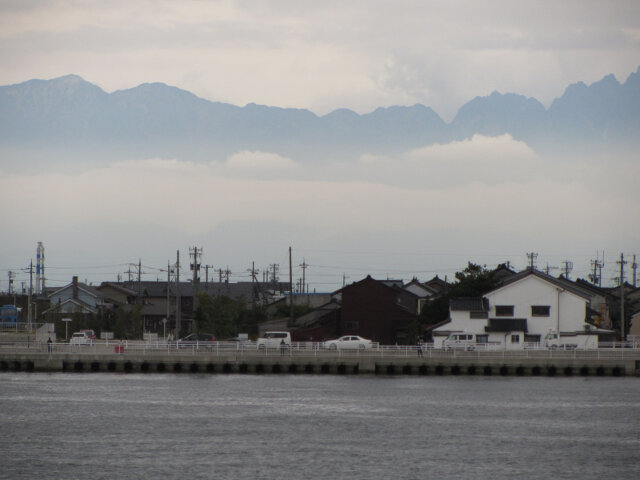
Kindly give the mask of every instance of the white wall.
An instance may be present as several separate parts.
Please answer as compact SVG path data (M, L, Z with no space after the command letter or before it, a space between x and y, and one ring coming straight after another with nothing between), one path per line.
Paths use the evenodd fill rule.
M579 296L533 275L529 275L523 279L507 285L486 295L490 304L490 317L497 318L495 311L496 305L514 305L514 318L527 318L528 334L545 335L549 330L570 331L584 331L587 299ZM531 309L533 305L550 306L550 312L548 317L532 316Z
M558 330L562 332L584 331L587 299L575 294L533 275L529 275L515 282L493 291L484 296L489 302L490 307L489 318L515 318L526 319L528 329L527 334L544 336L549 330ZM471 319L469 311L450 311L450 322L434 330L434 341L438 342L437 334L447 332L463 332L479 334L484 334L489 319ZM505 317L497 317L495 309L496 305L514 305L514 311L513 316ZM550 306L548 317L532 316L531 306ZM505 340L505 333L496 332L490 334L489 341ZM510 333L506 338L506 346L510 344ZM523 342L524 338L519 339Z

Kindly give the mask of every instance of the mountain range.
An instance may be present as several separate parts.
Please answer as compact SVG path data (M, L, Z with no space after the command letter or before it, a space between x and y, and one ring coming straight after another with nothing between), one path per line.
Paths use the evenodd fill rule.
M256 150L276 153L302 162L326 159L355 158L365 153L390 155L433 144L465 139L477 134L496 136L507 133L525 142L536 151L582 154L587 152L629 150L640 145L640 67L622 84L611 74L588 86L581 82L571 85L546 109L538 100L513 93L502 94L497 92L485 97L476 97L461 107L452 121L447 123L432 109L423 105L386 107L361 115L347 109L339 109L321 117L308 110L265 106L252 103L242 107L202 99L187 91L160 83L143 84L134 88L109 93L75 75L46 80L30 80L19 84L0 87L0 160L4 166L24 167L63 159L89 162L153 157L174 158L196 161L220 160L237 151Z

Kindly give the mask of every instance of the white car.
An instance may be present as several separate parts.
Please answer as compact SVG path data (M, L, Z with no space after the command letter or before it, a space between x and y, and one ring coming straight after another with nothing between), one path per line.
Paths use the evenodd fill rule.
M278 332L266 332L256 341L257 349L262 350L268 348L290 348L292 342L290 332L280 331Z
M358 350L371 349L373 345L373 341L357 336L343 336L339 338L334 340L329 340L324 342L324 348L335 350L358 349Z
M72 336L69 343L72 345L91 345L93 340L90 335L87 331L81 331L79 332L75 332Z

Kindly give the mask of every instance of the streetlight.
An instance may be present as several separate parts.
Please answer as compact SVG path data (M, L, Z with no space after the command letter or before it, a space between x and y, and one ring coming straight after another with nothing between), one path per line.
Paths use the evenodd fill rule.
M163 337L166 343L166 325L167 321L166 317L162 319L163 327Z

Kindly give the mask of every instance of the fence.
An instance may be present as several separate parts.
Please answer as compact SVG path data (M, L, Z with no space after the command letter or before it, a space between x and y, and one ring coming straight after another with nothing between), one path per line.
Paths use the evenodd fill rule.
M324 348L322 343L310 342L295 342L285 348L276 347L272 348L258 349L255 343L219 342L200 342L189 345L182 345L176 342L112 341L101 341L84 344L33 342L0 342L0 352L48 352L52 354L97 355L166 355L180 357L212 356L216 357L231 356L238 358L272 357L276 356L338 358L343 357L402 358L418 358L441 359L453 358L470 359L550 359L591 359L636 358L640 360L640 348L636 343L620 342L606 344L596 349L582 350L578 349L558 350L539 348L532 348L517 350L508 350L492 348L481 348L470 351L460 350L447 351L433 348L429 345L423 347L394 345L374 345L371 349L333 350Z

